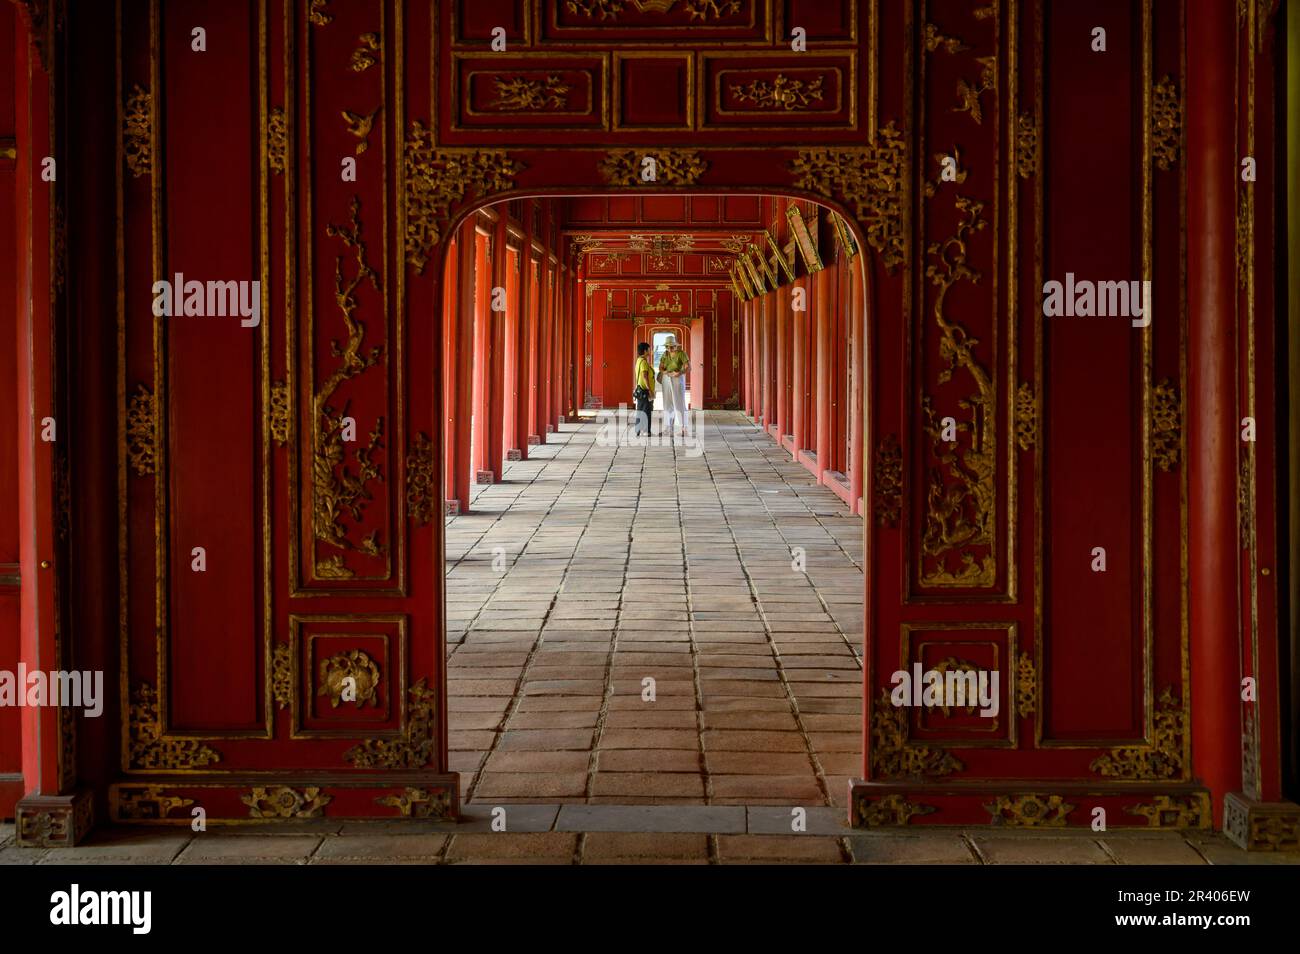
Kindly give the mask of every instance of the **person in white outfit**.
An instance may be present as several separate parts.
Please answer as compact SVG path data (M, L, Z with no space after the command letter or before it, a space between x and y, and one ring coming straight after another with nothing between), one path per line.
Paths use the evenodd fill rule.
M686 403L686 375L689 370L689 357L671 334L665 342L665 349L659 363L657 377L660 384L664 408L663 433L689 433L689 426Z

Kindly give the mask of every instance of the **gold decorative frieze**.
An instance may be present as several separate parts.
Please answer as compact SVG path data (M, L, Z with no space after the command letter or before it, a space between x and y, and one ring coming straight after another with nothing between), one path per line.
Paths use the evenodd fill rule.
M284 709L292 703L294 692L293 669L293 651L290 643L277 643L273 649L271 683L272 696L279 709Z
M864 229L868 244L881 254L883 263L890 268L902 263L906 257L903 225L905 140L893 121L879 130L873 143L865 147L836 147L802 150L789 167L797 186L828 198L837 199L853 210Z
M253 787L249 795L241 796L240 801L249 808L250 817L261 819L306 819L324 817L324 807L332 801L333 796L321 793L320 787L307 787L300 791L287 786Z
M1036 172L1038 164L1038 132L1034 116L1026 111L1020 114L1017 121L1016 156L1016 167L1018 175L1022 178L1028 178Z
M373 32L362 33L358 38L360 46L352 52L350 63L350 68L357 73L363 72L378 63L382 55L382 42L378 34Z
M273 107L270 112L267 121L267 154L268 166L273 173L284 174L287 168L288 150L288 131L287 116L285 110L280 107Z
M142 476L155 474L156 461L156 398L143 384L139 384L127 407L126 436L126 448L129 465L136 474Z
M627 5L631 4L638 13L666 14L682 3L681 12L686 13L690 21L706 21L737 13L741 8L741 0L564 0L564 5L569 13L591 19L616 21Z
M1029 652L1021 652L1018 659L1016 679L1017 693L1017 711L1020 716L1031 716L1035 714L1037 699L1037 671L1033 657Z
M1146 818L1148 828L1197 829L1209 828L1212 824L1212 815L1209 794L1204 791L1187 797L1156 795L1152 802L1126 806L1124 810L1129 814Z
M326 8L328 0L308 0L307 18L309 23L316 26L323 26L333 22L333 15L328 12Z
M952 441L930 394L921 398L926 432L930 438L932 463L927 468L926 508L921 543L920 581L924 586L991 587L997 578L996 531L997 398L995 381L976 356L975 347L979 342L962 325L946 316L946 294L960 281L978 282L979 272L967 264L967 243L973 233L988 225L980 216L983 204L964 196L957 196L955 206L962 218L953 237L930 245L928 251L933 260L925 273L938 290L932 311L939 333L939 355L946 365L937 378L942 383L950 380L958 370L966 371L975 390L958 403L963 420L955 414L958 440Z
M402 817L446 819L451 817L451 792L445 788L432 790L410 787L406 787L402 793L380 797L375 799L378 804L395 808Z
M405 210L405 243L407 263L421 274L433 248L441 240L442 230L455 207L470 197L483 197L513 188L515 175L524 168L523 164L512 160L505 151L468 149L436 149L430 129L417 121L412 123L404 148Z
M975 123L982 124L982 112L980 98L983 93L996 89L997 66L997 56L977 57L975 61L981 65L981 73L976 85L969 84L964 80L959 80L957 86L958 105L952 108L954 112L967 112Z
M157 690L149 683L140 683L132 696L129 715L129 734L128 762L130 768L140 770L186 770L204 767L220 761L220 754L195 739L162 737Z
M874 466L874 514L878 526L897 527L900 518L902 503L902 452L896 435L889 434L882 439L876 448Z
M419 432L406 457L406 503L408 515L420 526L427 524L433 519L436 482L434 469L433 446L429 439L423 432Z
M984 806L992 817L992 824L1008 827L1063 828L1067 826L1067 816L1077 806L1066 802L1058 795L1042 796L1036 794L1000 795L991 803Z
M1151 107L1151 147L1152 155L1158 168L1166 171L1178 164L1181 136L1181 108L1178 89L1170 76L1166 75L1154 86Z
M1246 289L1253 265L1253 234L1254 230L1253 203L1248 193L1244 191L1239 194L1237 207L1235 252L1236 256L1236 270L1239 288Z
M908 825L913 817L931 814L937 810L934 806L912 803L902 794L892 794L874 800L858 795L854 816L861 827L887 827Z
M907 738L907 708L892 705L889 689L882 689L872 713L871 736L871 765L876 778L895 778L949 775L964 769L964 764L945 750L909 744Z
M791 79L779 73L770 81L756 79L747 84L733 83L730 88L731 93L737 101L751 104L760 109L792 111L807 110L823 100L823 76L806 83L801 80Z
M347 750L343 756L356 768L418 769L427 765L435 758L437 733L435 692L427 687L422 679L409 689L409 709L406 721L399 739L368 739Z
M127 168L134 177L152 174L152 94L136 83L128 95L123 112L123 148Z
M1016 403L1016 415L1015 426L1017 443L1022 450L1028 450L1037 443L1038 419L1036 398L1032 387L1027 383L1022 382L1017 390Z
M700 158L698 151L682 149L656 149L651 151L623 150L609 151L600 164L600 172L606 183L613 185L694 185L709 167L708 162ZM654 160L654 178L643 178L644 171L651 167L643 161L648 158Z
M489 103L488 107L499 112L541 112L564 109L568 102L568 95L572 89L559 75L548 75L545 79L522 76L508 77L496 76L496 99Z
M1183 756L1186 717L1181 704L1174 696L1173 687L1167 687L1159 697L1159 705L1155 714L1155 724L1153 737L1149 745L1118 747L1091 762L1089 769L1105 777L1130 780L1168 780L1180 778L1184 769Z
M1255 545L1254 464L1249 444L1241 449L1239 456L1238 495L1239 537L1241 550L1249 550Z
M1154 389L1151 417L1151 454L1155 465L1165 472L1171 471L1178 463L1180 458L1182 409L1179 393L1169 378L1164 378Z
M328 225L325 231L353 252L355 272L349 276L344 275L343 256L336 258L335 295L346 333L343 345L334 343L334 353L340 364L322 383L313 400L312 524L314 541L343 550L354 550L374 557L388 552L376 529L357 543L348 535L349 523L360 525L368 502L373 499L370 482L384 480L375 454L382 449L383 417L377 417L365 444L358 440L349 464L343 438L346 415L330 403L340 384L363 373L385 360L386 350L383 344L364 349L365 323L353 315L359 305L354 293L364 282L379 291L378 275L368 263L359 215L360 201L355 195L350 204L350 223L344 226ZM316 559L312 550L317 578L346 579L355 576L340 553L323 560Z
M729 237L718 241L722 248L731 253L738 256L746 250L752 241L750 236L742 234L734 234Z
M365 651L355 649L350 651L336 654L320 662L317 695L328 696L332 708L337 708L341 702L352 701L359 710L367 704L378 707L381 676L379 666Z
M375 119L382 108L380 105L366 115L347 110L342 110L341 115L344 121L347 132L358 141L354 149L355 154L359 156L366 152L369 146L369 136L372 130Z
M155 820L166 819L174 809L183 809L193 804L194 800L177 796L165 795L163 786L158 785L136 786L117 786L110 795L113 803L112 815L115 820L128 821Z

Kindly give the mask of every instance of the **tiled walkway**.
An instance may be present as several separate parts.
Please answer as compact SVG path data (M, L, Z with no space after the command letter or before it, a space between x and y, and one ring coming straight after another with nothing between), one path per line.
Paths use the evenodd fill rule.
M470 802L690 803L716 805L844 805L848 777L861 771L862 522L738 412L705 412L695 436L703 445L619 446L596 419L564 427L526 461L507 465L504 483L477 488L471 514L448 519L449 677L451 763Z

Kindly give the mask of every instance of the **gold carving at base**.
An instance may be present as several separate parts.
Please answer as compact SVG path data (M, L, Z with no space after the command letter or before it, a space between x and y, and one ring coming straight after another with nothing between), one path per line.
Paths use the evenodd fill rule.
M874 466L874 512L877 525L883 527L897 527L901 515L902 499L902 452L896 435L889 434L877 445Z
M133 694L130 707L128 764L131 769L144 770L186 770L204 767L220 761L220 754L195 739L162 737L158 695L152 684L140 683Z
M359 710L366 705L379 706L378 692L381 681L380 668L365 651L355 649L350 651L336 654L320 662L317 695L329 696L331 708L337 708L343 701L352 701ZM345 695L351 695L351 699L344 699Z
M134 178L152 174L152 94L137 84L132 87L124 107L123 118L122 144L127 167Z
M1162 795L1155 796L1152 802L1124 807L1126 813L1147 819L1147 827L1166 829L1206 829L1212 827L1212 815L1209 793L1198 793L1185 797L1177 797Z
M319 787L308 787L299 791L287 786L254 787L249 795L240 797L241 802L250 808L250 817L261 819L279 818L284 819L292 818L305 819L324 817L324 807L332 801L332 796L321 793Z
M858 795L855 813L855 818L862 827L904 826L909 824L911 819L916 816L930 814L936 811L936 807L909 802L902 794L893 794L874 800Z
M126 447L128 461L133 471L140 476L155 474L156 450L156 401L154 395L141 383L128 403L127 412Z
M1237 793L1228 793L1224 800L1223 831L1230 841L1247 851L1293 852L1300 851L1300 806L1289 802L1266 803L1250 800Z
M836 147L802 150L789 167L798 187L841 202L854 211L865 232L868 244L878 252L886 268L893 268L906 260L903 223L906 142L892 121L877 132L875 141L868 147Z
M1178 391L1168 377L1155 386L1151 418L1151 452L1154 463L1165 473L1171 470L1179 463L1181 442L1181 403Z
M159 785L136 787L118 786L113 795L114 799L115 819L124 821L153 820L167 819L172 811L179 808L183 809L193 804L195 800L176 796L163 795L164 787Z
M406 502L408 515L419 525L426 525L432 520L436 493L433 452L432 444L424 432L419 432L406 457Z
M656 149L652 151L620 150L608 152L599 167L605 182L611 185L694 185L708 168L708 162L700 158L698 151L681 149ZM643 170L649 167L642 161L647 158L654 159L655 175L653 179L642 179Z
M1144 746L1123 746L1111 749L1109 753L1090 762L1091 770L1105 777L1132 780L1170 780L1180 778L1183 773L1183 745L1186 726L1186 717L1181 704L1175 697L1172 687L1167 687L1159 697L1159 705L1155 715L1155 730L1151 744Z
M991 803L984 806L992 816L992 824L1007 827L1062 828L1067 827L1067 816L1076 806L1065 802L1060 795L1041 796L1036 794L1024 794L1019 796L1000 795Z
M434 691L425 687L426 680L422 679L409 689L409 709L401 737L397 739L368 739L347 750L343 756L356 768L419 769L433 761L436 751L436 708Z
M292 646L287 643L277 643L273 649L271 686L273 699L281 710L290 705L293 698L293 667Z
M526 166L511 159L506 151L467 149L436 149L431 129L416 121L411 124L404 148L404 171L405 259L418 273L422 273L433 248L442 238L442 229L456 206L470 197L481 197L514 188L514 176Z
M1158 168L1166 171L1178 164L1181 136L1181 109L1178 91L1170 76L1166 75L1153 88L1151 111L1151 152Z
M407 786L401 794L384 796L374 799L378 804L395 808L402 817L446 819L451 816L451 793L445 789L429 790Z
M891 778L933 776L946 776L964 769L964 764L943 749L907 744L907 708L892 706L889 689L883 689L872 713L872 731L871 764L876 778Z

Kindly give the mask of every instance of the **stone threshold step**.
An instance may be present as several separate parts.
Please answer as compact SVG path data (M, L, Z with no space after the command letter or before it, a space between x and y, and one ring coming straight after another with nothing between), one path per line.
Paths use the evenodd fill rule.
M504 816L505 831L522 833L555 831L560 832L680 833L726 834L789 834L846 835L854 833L846 824L843 809L824 806L748 806L573 804L556 805L515 803L494 806L489 799L462 806L460 823L435 824L434 830L461 833L500 830L500 821L493 827L494 820ZM803 829L797 833L793 827L796 807L803 810Z

